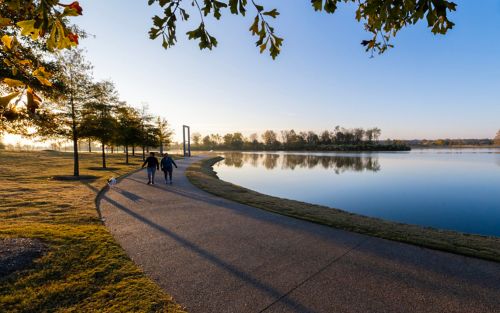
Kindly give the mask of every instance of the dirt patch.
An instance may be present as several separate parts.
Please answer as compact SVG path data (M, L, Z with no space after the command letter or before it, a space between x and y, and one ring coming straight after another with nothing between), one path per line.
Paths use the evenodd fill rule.
M33 260L43 255L46 250L46 246L40 239L20 238L8 238L0 239L0 277L4 277L14 272L28 267L32 264Z

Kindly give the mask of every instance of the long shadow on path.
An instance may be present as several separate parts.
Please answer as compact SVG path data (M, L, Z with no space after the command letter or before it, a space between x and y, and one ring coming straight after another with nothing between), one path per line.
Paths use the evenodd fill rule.
M246 272L242 271L195 244L164 227L131 210L114 200L106 196L101 199L107 202L129 215L168 236L180 244L184 247L189 249L198 255L212 263L218 267L228 272L258 289L268 294L277 300L279 299L283 299L284 293L277 290L270 286L259 281ZM285 298L282 303L284 303L292 308L301 312L308 312L315 313L315 311L302 305L290 299ZM345 255L335 257L335 258L329 262L331 263Z

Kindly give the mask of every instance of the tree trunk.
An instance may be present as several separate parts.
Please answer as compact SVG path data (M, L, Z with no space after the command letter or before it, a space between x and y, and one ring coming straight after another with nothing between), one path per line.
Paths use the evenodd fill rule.
M160 141L160 154L163 155L163 143L164 142Z
M101 145L102 143L102 168L106 168L106 156L105 145L102 141Z
M142 156L144 162L145 160L145 146L142 146Z
M88 144L88 152L91 153L92 151L91 144L91 140L89 137Z
M126 145L125 147L126 161L127 166L129 163L129 156L128 149L128 145Z
M135 156L135 147L133 144L132 149L132 156L136 157Z
M114 154L114 146L111 146L111 153Z
M74 154L74 176L79 176L79 162L78 141L78 137L76 123L75 105L74 104L73 95L71 94L70 100L71 104L71 108L72 128L73 150Z

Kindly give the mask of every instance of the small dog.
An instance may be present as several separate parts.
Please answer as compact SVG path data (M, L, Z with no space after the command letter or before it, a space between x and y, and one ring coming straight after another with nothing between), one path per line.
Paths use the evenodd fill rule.
M112 187L112 186L116 185L117 181L116 178L112 177L113 178L108 179L108 186Z

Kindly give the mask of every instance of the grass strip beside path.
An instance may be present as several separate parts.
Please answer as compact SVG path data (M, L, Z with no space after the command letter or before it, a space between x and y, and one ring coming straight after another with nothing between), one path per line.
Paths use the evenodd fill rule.
M95 198L110 177L118 177L138 168L142 162L137 158L132 158L132 164L125 165L123 154L112 154L108 155L109 170L94 169L101 163L99 154L81 153L81 171L83 175L93 175L95 179L75 181L53 180L54 176L72 174L72 154L52 152L18 152L0 151L0 238L39 238L47 245L47 252L30 267L0 278L0 312L183 312L182 308L173 301L172 297L165 293L134 264L100 221L95 204Z
M186 174L191 183L203 190L218 196L224 198L255 207L272 212L345 230L377 237L403 242L434 249L500 262L500 238L466 234L413 225L405 224L359 215L328 207L265 195L219 179L212 166L224 158L216 157L202 160L193 164L187 169Z

